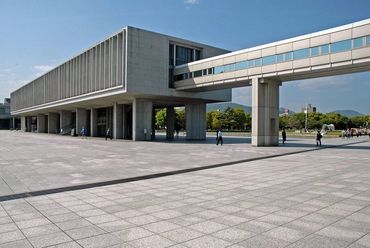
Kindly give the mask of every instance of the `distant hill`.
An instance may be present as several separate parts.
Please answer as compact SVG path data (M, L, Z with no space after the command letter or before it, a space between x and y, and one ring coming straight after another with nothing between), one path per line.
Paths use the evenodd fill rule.
M331 112L332 113L337 113L343 116L351 117L355 116L364 115L356 111L352 110L336 110Z
M244 110L247 113L251 114L252 110L253 109L249 106L247 106L240 104L229 102L225 103L215 103L207 104L207 112L214 111L218 110L223 111L227 108L229 107L232 108L240 108ZM285 108L280 108L279 111L280 114L285 112ZM289 112L289 114L293 114L294 112L290 110L288 110Z

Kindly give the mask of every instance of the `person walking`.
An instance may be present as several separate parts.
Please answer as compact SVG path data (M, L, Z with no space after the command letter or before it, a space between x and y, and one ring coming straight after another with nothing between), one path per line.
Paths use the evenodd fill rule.
M110 132L110 128L109 127L106 131L105 139L106 141L109 137L112 141L112 137Z
M318 132L317 130L316 141L316 145L321 147L321 141L322 135L319 130Z
M223 143L223 139L222 135L223 135L221 130L218 130L217 135L217 141L216 145L218 146L220 142L222 147Z
M286 133L285 128L283 128L282 133L283 144L285 144L286 140Z

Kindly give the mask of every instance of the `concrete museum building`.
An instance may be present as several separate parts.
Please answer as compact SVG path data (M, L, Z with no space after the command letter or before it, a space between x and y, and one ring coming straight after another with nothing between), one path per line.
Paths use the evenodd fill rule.
M278 145L279 117L279 87L287 81L352 73L370 70L370 18L358 22L238 51L232 52L185 40L129 27L68 61L12 93L11 107L12 115L21 116L22 130L54 133L58 130L76 127L78 131L84 126L90 130L91 136L101 136L108 127L112 129L115 138L131 138L135 140L150 140L154 134L153 125L153 108L167 108L167 138L173 138L174 122L174 106L185 106L186 116L186 134L188 139L206 139L206 103L227 101L231 101L231 87L252 86L252 146L265 146Z

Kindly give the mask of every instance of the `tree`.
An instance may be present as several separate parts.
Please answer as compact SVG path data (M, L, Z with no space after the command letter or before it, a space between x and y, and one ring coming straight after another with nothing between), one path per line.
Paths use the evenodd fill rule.
M186 126L186 120L185 109L183 108L177 108L179 109L175 109L175 129L177 124L179 129L180 130L185 130Z
M161 129L165 127L166 126L167 116L166 108L161 109L156 111L155 120L155 126L157 129Z
M247 113L245 113L245 121L244 126L246 130L251 130L252 126L252 119L251 114Z

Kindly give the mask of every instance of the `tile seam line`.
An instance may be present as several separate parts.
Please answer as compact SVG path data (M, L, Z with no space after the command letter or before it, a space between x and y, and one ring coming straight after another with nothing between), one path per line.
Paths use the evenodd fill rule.
M204 166L179 170L158 173L128 178L110 180L106 181L64 187L33 191L20 193L9 195L0 196L0 202L10 201L11 200L27 198L37 196L47 195L57 193L73 191L93 188L118 184L125 183L133 182L170 176L205 170L210 169L250 162L292 155L315 151L320 150L343 147L351 145L359 144L369 142L366 140L364 141L358 141L356 142L337 145L328 145L324 147L307 149L307 150L294 151L285 153L269 155L260 157L239 160Z

